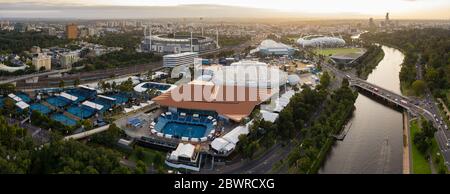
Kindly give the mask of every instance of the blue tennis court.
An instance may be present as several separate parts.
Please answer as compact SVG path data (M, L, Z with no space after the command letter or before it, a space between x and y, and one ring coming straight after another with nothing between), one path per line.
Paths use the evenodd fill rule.
M174 136L183 137L199 138L203 137L206 131L206 126L202 125L197 125L184 123L174 122L170 121L172 122L167 122L166 124L161 131L162 133L166 134L170 134Z
M58 96L54 96L49 98L48 97L47 102L53 106L58 107L63 107L71 103L70 100L67 99L63 97Z
M67 112L68 112L73 115L81 119L85 119L91 117L96 111L93 109L83 105L81 106L72 106L68 108Z
M143 88L152 89L162 90L160 91L168 90L171 86L171 85L159 83L149 82L150 83L144 83L146 84L142 85Z
M67 126L74 126L78 123L76 121L62 114L54 114L51 116L51 120L52 119L61 123Z
M39 103L34 104L30 105L30 109L33 111L37 111L41 113L42 114L46 115L51 112L51 109L44 105Z
M128 100L128 96L125 94L120 93L111 95L108 96L116 99L115 103L118 104L122 104L127 102Z
M20 97L23 101L27 103L31 102L31 99L27 94L23 93L17 93L16 96Z

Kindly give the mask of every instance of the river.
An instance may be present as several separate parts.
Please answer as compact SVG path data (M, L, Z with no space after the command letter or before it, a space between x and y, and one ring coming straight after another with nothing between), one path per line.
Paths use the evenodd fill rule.
M356 108L353 117L349 120L348 127L348 133L343 141L337 141L331 150L322 168L319 172L324 174L345 173L357 174L362 173L393 173L398 174L402 173L402 147L403 141L402 132L403 128L402 119L402 113L375 101L359 93L355 103ZM400 94L400 88L399 73L404 56L399 50L385 46L382 46L385 55L378 65L368 77L367 81Z

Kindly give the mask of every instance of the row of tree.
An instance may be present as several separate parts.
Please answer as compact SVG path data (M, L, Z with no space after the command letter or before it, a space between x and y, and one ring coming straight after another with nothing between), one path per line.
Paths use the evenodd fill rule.
M70 43L70 40L57 38L54 36L50 36L44 33L40 32L27 32L5 31L0 31L0 51L4 51L6 53L14 53L18 54L29 49L34 46L38 46L42 48L45 48L60 45L64 45Z
M9 125L1 115L0 118L0 173L25 173L42 174L65 173L87 173L91 174L104 173L131 173L131 170L119 164L120 154L108 148L100 147L93 148L76 141L64 141L57 137L53 138L49 144L43 145L37 145L32 141L30 136L27 136L25 130L15 125Z
M450 88L450 61L450 29L432 28L428 28L424 29L411 29L396 31L392 33L381 32L379 33L367 33L363 35L363 39L373 42L377 42L394 46L404 51L405 57L400 74L401 81L407 86L411 86L416 79L416 64L421 64L424 68L424 80L426 84L433 92L434 96L443 98L446 102L447 106L449 106L447 95Z
M81 66L85 66L82 71L88 71L120 67L125 67L133 65L148 64L154 62L161 61L162 59L161 55L156 55L152 53L139 53L133 50L125 50L117 51L106 54L96 57L92 57L84 59L73 64L74 67Z

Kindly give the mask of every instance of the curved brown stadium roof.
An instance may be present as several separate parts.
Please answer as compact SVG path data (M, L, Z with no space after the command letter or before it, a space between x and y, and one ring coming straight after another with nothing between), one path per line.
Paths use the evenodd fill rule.
M177 87L152 99L156 103L162 106L173 107L188 109L214 111L230 119L237 122L250 115L253 110L256 106L270 98L272 95L271 89L250 87L217 85L209 84L200 84L191 82Z

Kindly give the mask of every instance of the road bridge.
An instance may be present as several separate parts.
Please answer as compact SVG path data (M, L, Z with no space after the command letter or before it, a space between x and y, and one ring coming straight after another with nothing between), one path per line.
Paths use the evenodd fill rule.
M442 121L442 118L438 116L440 112L438 112L429 106L428 107L426 102L416 99L412 99L379 86L375 84L369 82L351 74L344 72L328 64L323 64L322 67L334 73L338 77L345 78L349 81L349 85L364 91L375 96L395 105L401 107L409 112L412 116L418 116L420 115L432 123L434 127L438 130L435 135L441 151L444 157L446 165L450 168L450 132L446 123Z

